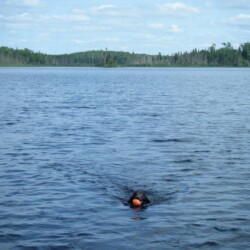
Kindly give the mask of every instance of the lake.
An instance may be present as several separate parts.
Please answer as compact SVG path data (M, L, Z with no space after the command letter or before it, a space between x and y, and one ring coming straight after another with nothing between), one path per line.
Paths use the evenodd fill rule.
M250 68L59 68L27 68L0 68L0 218L0 249L7 249L248 249L250 245L250 85ZM127 202L133 190L144 189L152 202L146 209L131 209Z

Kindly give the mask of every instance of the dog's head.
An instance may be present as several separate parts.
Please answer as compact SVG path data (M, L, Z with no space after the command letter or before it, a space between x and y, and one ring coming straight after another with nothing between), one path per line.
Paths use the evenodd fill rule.
M129 200L129 202L131 205L131 206L135 207L139 207L144 206L149 203L150 203L149 199L147 197L145 192L143 191L135 191L132 195Z

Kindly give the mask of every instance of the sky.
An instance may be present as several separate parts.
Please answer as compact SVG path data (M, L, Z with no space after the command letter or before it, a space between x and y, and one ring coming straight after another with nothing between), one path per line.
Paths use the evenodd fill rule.
M190 51L195 48L200 49L206 49L214 43L218 49L223 42L229 42L235 47L246 42L250 42L250 0L163 0L93 0L89 1L83 0L0 0L0 46L6 46L14 48L28 48L32 50L50 54L55 54L106 49L116 51L125 51L139 53L156 54L161 53L165 55L177 52Z

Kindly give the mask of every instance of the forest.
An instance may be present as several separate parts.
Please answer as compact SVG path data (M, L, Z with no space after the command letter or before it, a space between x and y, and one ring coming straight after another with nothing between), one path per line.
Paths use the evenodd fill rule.
M169 55L163 55L159 53L156 55L141 54L125 52L111 51L107 49L103 50L90 51L67 54L55 55L51 55L39 52L35 52L29 49L15 49L7 47L0 47L0 66L69 66L112 67L144 66L151 67L151 66L158 67L193 67L250 67L250 42L241 44L238 48L234 48L228 41L227 43L223 43L221 47L217 49L215 44L211 45L209 48L200 50L194 49L189 52L180 52Z

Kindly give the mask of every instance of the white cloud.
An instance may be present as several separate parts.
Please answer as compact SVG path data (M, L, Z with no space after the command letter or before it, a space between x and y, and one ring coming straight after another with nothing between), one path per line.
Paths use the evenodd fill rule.
M22 13L22 14L10 16L6 16L0 15L0 21L2 18L2 20L14 23L19 23L21 22L26 23L30 22L35 23L43 21L48 21L54 19L54 20L69 21L73 21L78 22L85 21L89 20L89 17L83 14L78 14L60 15L51 15L53 16L47 15L38 15L27 13Z
M239 14L239 15L229 18L228 19L227 21L226 19L226 23L230 24L230 25L234 24L232 25L246 26L250 26L250 14Z
M140 10L136 7L131 6L123 7L118 7L112 4L108 4L104 5L92 6L85 11L89 14L88 15L98 16L103 15L101 16L116 17L136 17L140 15L141 15L141 10Z
M4 27L9 31L14 34L15 33L20 33L20 30L26 30L28 26L25 24L21 22L19 23L14 23L8 22L4 24Z
M91 25L82 25L82 23L81 23L77 25L72 27L73 30L74 28L74 31L83 32L88 32L105 31L111 30L114 28L111 26L103 25L99 24L93 25L89 24Z
M23 4L24 5L33 7L37 7L41 5L41 4L40 0L22 0Z
M155 40L156 38L156 36L154 34L145 32L141 32L134 35L136 38L147 40Z
M178 25L174 24L173 24L169 26L165 25L162 23L149 23L148 27L153 30L164 31L172 33L178 33L182 32L182 30Z
M172 15L184 15L197 14L200 12L197 8L178 2L174 3L158 4L156 4L156 6L160 11L161 12L165 14Z
M41 0L7 0L6 3L8 5L13 5L11 6L16 5L22 6L33 7L38 7L42 5L42 4Z
M90 44L94 43L107 42L117 43L121 41L120 38L96 38L98 39L85 40L81 40L77 39L73 40L73 43L78 44Z
M242 32L246 34L250 34L250 30L242 30Z
M0 16L0 21L2 18L2 20L11 22L13 23L18 22L18 23L22 22L26 22L33 21L34 19L34 17L28 13L22 13L22 14L10 16Z
M249 0L236 0L238 1L232 0L226 0L228 1L224 1L221 3L224 8L227 7L231 8L238 9L250 8L250 4Z
M77 44L83 44L84 42L84 41L76 39L77 40L73 40L74 43Z
M73 13L78 14L85 14L87 13L89 15L119 15L120 13L120 12L116 6L111 4L108 4L104 5L92 6L85 9L79 8L75 8L73 9Z
M151 23L147 26L150 28L156 30L164 30L165 29L165 25L161 23Z
M23 43L27 43L28 41L29 40L23 38L16 41Z
M114 9L116 8L114 5L110 4L106 5L101 5L96 7L97 10L101 10Z
M92 6L89 10L90 13L98 15L103 15L116 16L120 16L121 13L120 10L117 9L116 6L115 6L111 4L108 4L106 5Z
M181 33L182 31L182 30L178 25L172 24L170 28L168 30L169 32L174 33Z
M65 21L84 21L89 20L89 17L83 14L72 14L70 15L53 15L52 17L55 19Z

